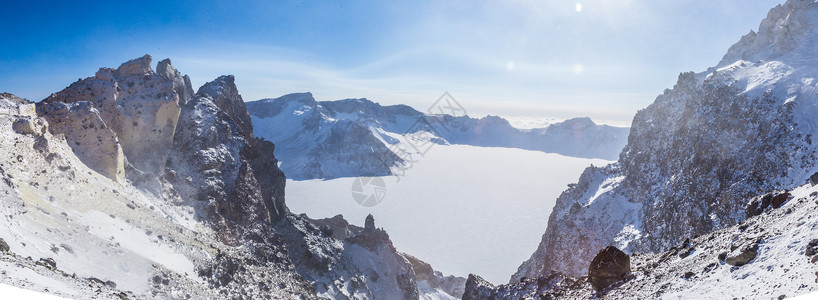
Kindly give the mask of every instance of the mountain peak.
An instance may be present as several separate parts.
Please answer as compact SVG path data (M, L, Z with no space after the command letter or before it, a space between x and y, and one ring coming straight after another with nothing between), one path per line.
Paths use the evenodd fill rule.
M138 58L132 59L120 65L121 66L115 70L120 75L130 75L147 74L152 72L151 66L152 56L146 53L144 56Z
M197 93L199 95L206 95L212 97L216 97L226 92L230 92L235 91L237 95L237 89L235 85L235 79L233 75L222 75L214 80L207 83L200 87Z
M810 50L816 43L814 38L815 34L808 34L817 31L815 21L818 17L818 4L813 0L789 0L785 4L776 6L769 11L765 19L761 21L757 32L752 30L731 47L716 67L720 68L729 65L737 61L742 60L754 62L764 60L772 60L793 53L799 53L798 49Z
M294 101L301 102L307 104L316 103L316 101L311 93L312 92L305 92L301 93L292 93L281 96L277 98L273 98L263 99L267 102L277 101L290 102Z

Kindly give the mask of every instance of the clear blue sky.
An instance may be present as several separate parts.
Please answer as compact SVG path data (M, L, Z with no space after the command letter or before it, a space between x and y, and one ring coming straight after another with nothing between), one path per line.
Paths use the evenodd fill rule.
M694 0L482 1L465 0L459 1L164 1L39 2L35 1L5 1L0 22L0 89L37 101L82 77L92 76L100 66L115 67L126 60L150 53L156 60L169 57L180 72L190 75L196 87L222 74L234 74L245 101L310 90L320 100L366 97L386 104L406 103L422 111L447 90L474 116L489 114L530 118L566 117L587 115L596 119L627 123L638 108L648 105L684 71L701 71L716 64L729 46L758 25L769 9L784 0Z

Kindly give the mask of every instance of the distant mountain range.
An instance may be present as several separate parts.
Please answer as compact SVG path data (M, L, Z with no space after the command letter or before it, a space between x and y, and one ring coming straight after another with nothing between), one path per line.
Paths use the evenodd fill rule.
M254 125L254 135L274 142L277 146L275 153L281 162L281 167L289 178L300 180L306 179L366 176L381 176L394 174L424 154L434 144L458 144L489 147L506 147L540 151L575 157L615 160L627 141L629 129L595 124L590 118L576 118L553 124L545 128L531 129L519 129L511 126L507 120L496 116L487 116L479 119L466 116L455 116L443 114L426 114L405 105L384 106L366 99L349 99L333 101L316 101L311 93L295 93L276 98L258 100L246 103Z

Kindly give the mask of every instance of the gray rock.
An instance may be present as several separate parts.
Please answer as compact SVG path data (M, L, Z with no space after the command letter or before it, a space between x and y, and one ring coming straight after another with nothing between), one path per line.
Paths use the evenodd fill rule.
M37 136L43 135L48 129L48 123L44 119L40 118L33 118L29 116L21 116L13 123L12 127L15 132L22 134L29 134Z
M51 102L40 102L37 106L37 113L51 124L48 128L53 135L63 135L76 156L86 165L93 170L117 182L124 182L125 178L125 158L122 148L116 135L105 123L91 102L83 101L68 103L53 101Z
M485 280L481 277L473 274L469 274L466 283L465 288L465 292L462 299L465 300L492 299L494 299L496 294L494 285Z
M734 251L726 257L725 262L730 265L735 266L742 266L751 262L758 254L758 245L755 241Z
M614 283L623 280L625 275L631 271L630 262L630 257L620 250L612 246L608 246L600 251L591 262L588 271L588 277L593 287L597 290L602 290Z
M1 238L0 239L0 252L9 252L10 250L10 248L8 244Z
M188 99L188 92L192 90L188 81L183 78L173 69L169 61L163 61L161 69L162 74L158 74L150 68L151 55L144 56L124 63L117 69L101 68L95 76L80 80L72 84L67 88L46 98L42 103L59 102L71 103L81 101L91 102L104 122L117 136L127 159L137 169L159 175L164 169L165 161L171 146L180 111L180 103L185 103Z

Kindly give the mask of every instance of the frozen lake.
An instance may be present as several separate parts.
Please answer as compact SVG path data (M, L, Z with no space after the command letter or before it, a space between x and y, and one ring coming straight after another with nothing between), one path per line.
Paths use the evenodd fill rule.
M356 178L345 178L330 180L287 181L286 196L287 206L295 213L305 213L312 218L325 218L341 214L351 223L362 226L367 213L375 216L375 225L386 230L398 250L418 257L445 274L465 277L470 273L477 274L496 284L507 282L518 266L534 252L546 228L549 215L559 194L567 188L567 184L576 182L584 168L590 165L604 165L610 161L595 159L583 159L539 152L507 148L491 148L455 145L451 146L435 145L406 172L406 176L398 178L391 176L383 177L386 188L382 202L374 207L363 207L353 200L351 189Z

